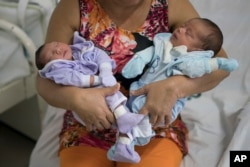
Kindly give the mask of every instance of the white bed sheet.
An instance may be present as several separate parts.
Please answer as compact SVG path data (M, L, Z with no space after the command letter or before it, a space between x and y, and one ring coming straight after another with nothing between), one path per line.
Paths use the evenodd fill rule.
M250 61L250 50L249 46L250 40L250 20L249 16L250 2L249 0L242 0L236 3L234 0L208 0L190 0L194 5L202 17L206 17L211 19L217 23L222 29L224 36L224 48L227 52L229 56L237 59L240 65L239 69L235 71L218 86L214 89L208 92L202 94L201 98L192 100L188 102L186 108L181 114L183 119L189 130L189 138L188 142L189 150L189 154L183 159L182 167L229 167L229 156L230 150L250 150L250 121L249 123L250 115L250 69L249 65Z
M221 28L225 37L223 46L227 52L229 56L237 59L240 65L239 69L235 71L218 86L214 89L208 92L202 94L200 98L192 100L188 102L186 108L181 114L183 119L189 130L189 140L188 138L189 153L184 158L181 167L229 167L229 150L250 150L250 91L250 69L249 65L250 59L250 49L249 45L250 41L250 19L249 14L250 4L250 0L242 0L238 1L230 0L190 0L194 5L202 17L208 18L216 22ZM63 111L50 107L46 116L44 130L31 156L30 167L44 167L42 166L53 167L58 166L57 152L58 148L57 144L58 140L57 136L60 130L58 129L62 122Z

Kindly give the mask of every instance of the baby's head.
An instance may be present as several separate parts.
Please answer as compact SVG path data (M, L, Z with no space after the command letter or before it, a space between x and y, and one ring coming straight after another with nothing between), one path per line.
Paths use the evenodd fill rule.
M59 59L70 60L74 59L72 57L72 53L71 49L69 45L61 42L50 42L52 43L47 43L39 47L36 52L36 65L38 69L42 69L46 64L52 60Z
M223 35L220 29L215 23L208 19L202 18L194 18L192 19L191 19L175 30L174 31L172 36L170 40L174 46L186 45L188 49L188 51L207 50L213 50L216 55L220 50L222 46L223 40Z

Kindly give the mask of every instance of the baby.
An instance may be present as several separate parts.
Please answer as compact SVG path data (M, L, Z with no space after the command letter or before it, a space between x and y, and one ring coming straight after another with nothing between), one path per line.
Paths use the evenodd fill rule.
M114 76L112 71L116 66L114 61L108 56L106 52L94 46L93 41L87 41L78 34L78 32L74 33L73 45L68 45L63 43L57 42L52 42L41 46L36 52L36 65L39 70L39 73L41 77L47 78L52 80L58 84L66 85L70 85L80 87L91 87L95 86L104 87L114 86L117 82ZM114 114L116 121L117 127L120 134L126 134L137 124L144 118L144 115L130 112L126 106L127 99L119 90L115 94L106 97L106 101L109 107ZM131 158L139 156L133 149L132 151L130 145L122 145L125 146L123 149L125 155L127 155ZM84 123L75 112L73 112L75 119L84 125Z
M195 18L190 20L175 30L172 34L168 33L159 33L153 38L154 45L139 52L124 66L122 73L125 78L133 78L140 74L143 74L138 81L132 83L129 90L136 90L152 82L153 82L165 79L174 75L185 75L191 78L200 77L211 72L219 69L228 71L230 72L234 70L238 67L237 61L233 59L219 58L213 58L214 54L218 53L222 46L223 40L223 34L217 25L210 20L203 18ZM126 135L131 139L129 141L123 137L125 136L119 136L119 140L127 142L120 142L113 146L111 148L108 153L108 157L112 160L125 161L124 156L119 150L124 147L124 143L132 146L136 145L146 145L154 135L148 116L144 116L146 117ZM139 96L130 96L128 102L129 110L135 113L138 113L145 103L146 99L146 95ZM172 118L169 123L173 122L184 107L186 98L178 99L172 110ZM141 158L139 158L134 162L139 162ZM146 66L146 71L144 72Z

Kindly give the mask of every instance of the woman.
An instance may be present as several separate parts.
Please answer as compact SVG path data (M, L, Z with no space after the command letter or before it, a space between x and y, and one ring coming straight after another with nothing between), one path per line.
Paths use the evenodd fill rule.
M72 41L74 31L79 31L84 38L92 40L96 45L108 52L118 65L116 76L118 80L121 80L121 90L127 90L131 81L126 80L119 74L125 63L132 57L134 52L141 50L152 44L152 39L155 34L161 32L171 32L190 18L198 17L198 15L188 0L143 0L61 0L52 16L48 30L46 39L46 43L54 41L58 41L70 44ZM155 130L160 133L164 132L164 137L153 139L148 145L136 148L141 157L141 162L137 164L133 164L114 162L107 160L106 156L107 150L113 142L111 140L116 131L108 130L114 122L114 118L107 106L105 100L105 96L111 95L120 88L119 85L109 88L102 88L82 89L74 87L59 86L50 81L37 77L37 86L39 94L50 104L58 107L72 110L76 112L86 124L86 128L81 126L73 119L70 111L67 111L64 118L64 126L60 135L61 148L59 154L61 166L84 166L89 167L134 166L138 167L157 166L162 166L162 164L168 164L168 166L179 166L182 158L186 151L185 139L186 129L180 119L169 126L169 128L160 128ZM229 73L222 71L218 71L200 78L191 79L181 76L175 76L168 79L147 85L133 93L135 96L147 94L147 98L146 103L140 112L143 114L150 114L150 120L153 126L164 120L167 126L171 116L171 110L177 99L212 89L226 77ZM222 49L217 56L227 57L225 52ZM96 128L102 132L88 133Z

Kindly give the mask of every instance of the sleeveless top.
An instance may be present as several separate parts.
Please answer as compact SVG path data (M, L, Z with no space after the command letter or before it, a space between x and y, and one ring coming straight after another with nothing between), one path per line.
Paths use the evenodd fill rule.
M109 17L96 0L79 0L81 19L79 33L87 40L91 40L98 47L107 52L116 63L117 67L115 74L116 78L121 84L121 91L126 95L128 95L128 90L130 85L133 81L137 80L139 76L133 79L125 79L120 73L124 65L130 60L134 53L153 45L152 39L157 33L164 32L169 32L168 21L168 4L166 0L152 0L151 7L144 23L133 32L118 27ZM60 134L60 150L72 146L85 145L85 144L105 149L109 149L115 142L116 138L116 129L112 129L101 131L97 131L86 134L83 129L85 128L75 120L71 111L67 111L64 116L64 121L63 128ZM187 153L186 139L187 135L187 129L181 119L177 119L167 128L160 128L154 129L157 135L154 137L167 137L174 141L183 153L183 155Z
M138 77L133 79L125 79L120 73L124 65L130 60L134 53L144 49L154 44L152 41L156 33L163 32L169 32L168 21L168 6L166 0L152 0L151 6L148 14L144 23L133 32L123 29L117 26L109 17L96 0L79 0L80 4L81 24L80 30L80 34L86 39L92 40L96 46L106 51L115 61L117 66L116 71L116 76L117 80L121 82L121 85L125 87L126 90L128 90L130 85L134 80L138 80ZM124 92L126 96L127 93Z

